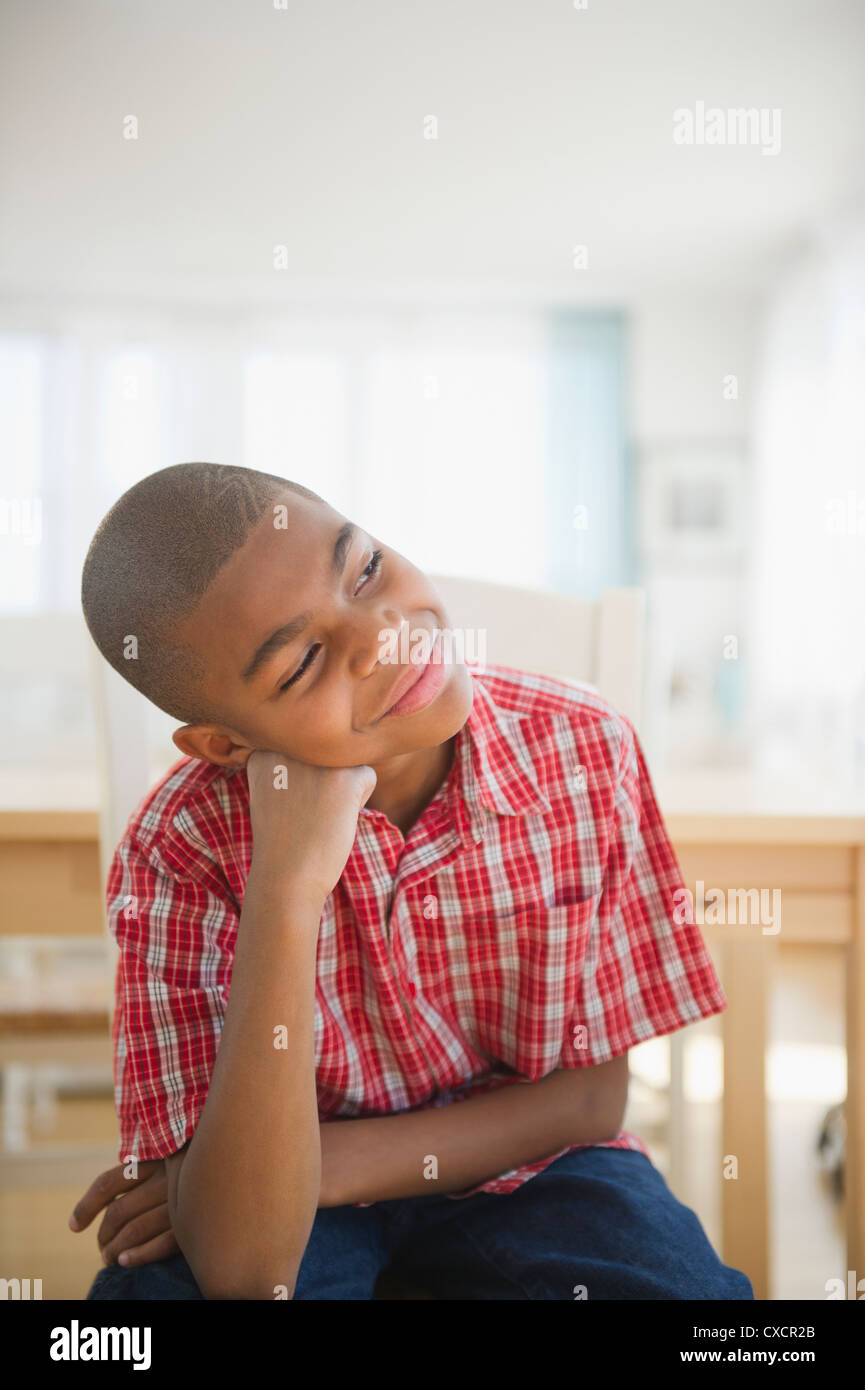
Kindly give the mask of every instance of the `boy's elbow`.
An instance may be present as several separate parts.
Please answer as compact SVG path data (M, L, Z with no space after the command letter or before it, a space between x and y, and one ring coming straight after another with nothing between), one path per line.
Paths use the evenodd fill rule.
M604 1073L600 1090L596 1098L596 1113L599 1126L604 1132L602 1138L597 1141L605 1143L616 1139L621 1130L627 1106L629 1079L628 1055L625 1053L598 1068Z
M294 1223L288 1223L278 1247L276 1237L262 1230L258 1243L248 1217L229 1212L223 1224L214 1221L214 1211L220 1211L225 1198L221 1192L202 1198L202 1183L193 1181L196 1173L187 1170L184 1183L180 1182L180 1172L192 1141L166 1161L169 1172L168 1191L169 1219L179 1246L191 1270L199 1290L205 1300L277 1300L293 1298L297 1277L315 1214L313 1209L303 1231L303 1246L297 1245L302 1233Z
M208 1234L191 1231L181 1223L175 1224L176 1238L204 1300L273 1300L292 1299L302 1257L276 1258L272 1250L255 1251L249 1238L235 1249L233 1240L224 1240L214 1249L212 1229Z
M199 1288L205 1300L216 1301L274 1301L293 1299L299 1266L272 1272L268 1275L260 1268L253 1271L228 1270L220 1271L205 1277L199 1281Z
M623 1115L622 1116L600 1126L602 1133L601 1137L595 1142L602 1143L609 1143L617 1139L621 1131Z
M190 1239L178 1233L178 1241L204 1300L238 1300L275 1301L293 1298L302 1256L277 1257L272 1249L255 1250L247 1238L240 1249L232 1249L232 1242L214 1249L211 1241Z

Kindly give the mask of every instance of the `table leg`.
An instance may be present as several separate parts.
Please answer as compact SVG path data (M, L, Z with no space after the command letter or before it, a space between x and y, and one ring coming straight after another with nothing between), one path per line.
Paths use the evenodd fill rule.
M768 995L775 941L755 928L727 927L722 949L724 972L723 985L731 1004L721 1017L724 1052L724 1084L722 1134L722 1257L725 1263L749 1275L757 1301L770 1298L767 1109L765 1070L768 1046ZM724 1176L725 1171L732 1172L734 1159L736 1176Z
M855 906L852 937L848 949L846 1022L847 1058L846 1142L845 1151L845 1189L847 1240L847 1268L856 1272L856 1282L865 1278L865 1154L865 1021L865 847L856 851ZM865 1290L857 1296L865 1297Z

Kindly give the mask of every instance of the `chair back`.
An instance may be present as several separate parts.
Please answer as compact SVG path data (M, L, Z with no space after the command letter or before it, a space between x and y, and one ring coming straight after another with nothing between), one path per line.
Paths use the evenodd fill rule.
M609 588L597 601L541 590L520 588L486 581L433 574L429 577L442 598L452 629L485 635L485 661L589 684L638 728L642 711L645 603L643 590L635 587ZM467 636L465 640L467 656L473 650Z
M642 703L644 594L639 588L608 589L597 602L561 594L451 576L429 576L443 601L453 630L483 634L485 660L590 685L638 727ZM129 817L161 771L151 758L153 707L105 661L90 641L91 674L101 788L100 843L103 890L114 850L124 834ZM164 771L180 756L167 737L162 744ZM117 947L109 933L113 961ZM466 656L473 650L466 639ZM156 711L161 722L167 718Z

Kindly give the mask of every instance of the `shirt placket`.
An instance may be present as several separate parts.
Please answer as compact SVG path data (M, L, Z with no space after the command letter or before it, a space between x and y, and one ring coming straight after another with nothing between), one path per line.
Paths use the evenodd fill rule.
M368 924L369 937L376 944L379 979L398 1012L403 1036L398 1042L410 1046L414 1074L419 1080L422 1071L435 1091L433 1100L441 1095L440 1079L419 1031L413 1002L417 995L417 982L406 978L405 962L407 958L400 928L400 910L409 888L433 876L464 849L465 843L457 832L447 808L441 802L431 805L418 823L411 829L407 838L383 816L374 822L377 845L393 877L382 918L381 930L376 932L374 923ZM430 857L430 844L435 844L435 853ZM416 1090L429 1089L418 1084Z

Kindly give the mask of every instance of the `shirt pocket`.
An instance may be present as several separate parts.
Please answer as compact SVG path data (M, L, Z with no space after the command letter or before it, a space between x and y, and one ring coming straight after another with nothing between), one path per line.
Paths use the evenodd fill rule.
M473 962L471 995L460 1008L462 1026L475 1050L535 1081L556 1068L563 1049L572 1047L583 972L592 968L598 949L598 911L601 893L578 902L554 906L533 906L505 916L470 917L467 956Z

